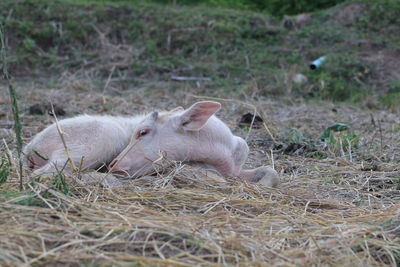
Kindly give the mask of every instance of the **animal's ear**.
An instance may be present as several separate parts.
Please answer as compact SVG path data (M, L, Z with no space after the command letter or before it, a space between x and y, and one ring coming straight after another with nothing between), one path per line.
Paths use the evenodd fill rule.
M152 112L149 117L149 119L150 121L155 123L157 121L158 117L158 112Z
M201 129L206 123L210 117L214 114L221 108L221 104L217 102L207 101L201 101L203 102L198 102L194 104L180 115L180 119L181 127L185 130L193 131L197 131Z

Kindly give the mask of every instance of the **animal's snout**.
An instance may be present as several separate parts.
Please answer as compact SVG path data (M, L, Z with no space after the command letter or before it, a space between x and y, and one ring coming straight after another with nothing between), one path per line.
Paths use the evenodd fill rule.
M118 161L119 160L115 159L109 164L108 168L110 171L112 173L118 176L129 176L129 173L125 170L124 170L119 166Z

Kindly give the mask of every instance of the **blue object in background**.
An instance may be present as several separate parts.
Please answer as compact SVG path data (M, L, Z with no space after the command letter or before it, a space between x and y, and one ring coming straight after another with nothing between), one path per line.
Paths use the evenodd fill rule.
M313 70L319 68L326 59L326 56L323 56L319 58L310 63L310 69Z

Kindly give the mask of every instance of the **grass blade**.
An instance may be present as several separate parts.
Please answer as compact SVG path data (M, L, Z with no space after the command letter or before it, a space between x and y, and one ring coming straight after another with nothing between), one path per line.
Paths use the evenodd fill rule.
M18 156L19 172L18 170L20 181L20 190L24 189L23 188L23 182L22 155L22 148L23 144L22 139L22 125L20 120L17 99L17 95L10 76L9 77L7 66L7 60L4 33L4 29L2 24L0 24L0 45L1 43L0 52L0 58L2 65L2 73L4 78L8 84L9 92L14 120L14 128L15 132L17 149Z

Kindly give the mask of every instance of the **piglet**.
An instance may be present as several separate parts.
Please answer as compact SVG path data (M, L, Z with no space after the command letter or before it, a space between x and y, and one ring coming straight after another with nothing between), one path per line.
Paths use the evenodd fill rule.
M85 115L59 121L66 146L64 146L55 123L41 132L25 147L26 165L34 170L33 175L43 175L53 173L64 168L70 169L71 165L77 167L81 170L96 169L107 165L112 173L116 175L134 178L142 176L152 171L153 167L152 163L159 158L161 153L171 160L198 164L214 170L224 177L239 177L247 181L258 183L272 187L277 186L279 179L276 172L271 168L265 166L250 170L243 170L242 167L247 158L249 149L245 141L241 138L233 135L228 127L214 115L222 107L218 102L205 101L196 103L187 109L177 108L167 112L154 112L146 116L138 116L129 118L105 116L93 116ZM68 154L71 161L68 165Z
M189 109L177 108L170 112L159 113L155 112L151 113L138 124L128 146L111 162L110 168L114 174L131 177L142 176L153 169L152 163L160 157L160 151L168 158L172 160L193 163L198 163L215 170L224 177L239 177L250 182L260 183L267 186L274 187L280 182L276 172L271 168L265 166L250 170L243 170L242 168L248 156L249 150L247 143L241 138L232 134L229 127L214 115L221 107L220 103L208 101L194 103Z

